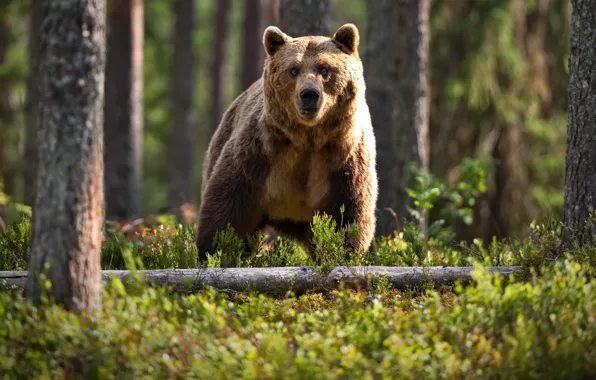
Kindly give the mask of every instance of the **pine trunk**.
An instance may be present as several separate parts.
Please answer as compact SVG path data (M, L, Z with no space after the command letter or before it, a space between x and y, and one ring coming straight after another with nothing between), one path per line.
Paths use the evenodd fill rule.
M591 218L596 207L596 69L596 0L572 0L572 24L569 66L568 102L569 106L567 141L565 189L564 196L564 222L567 226L572 228L576 238L583 244L593 244L596 240L596 231L595 218ZM590 226L585 223L591 219Z
M17 165L18 160L15 154L11 152L16 144L14 131L15 125L14 121L15 111L11 97L12 86L8 75L0 73L0 183L2 191L11 197L15 197L16 183L17 175L19 171ZM14 34L11 29L7 15L3 14L5 6L0 5L0 68L9 63L9 50L14 41ZM0 208L0 219L2 216L2 211Z
M212 43L213 51L212 66L211 73L212 77L211 98L211 122L212 126L211 130L213 135L218 126L222 116L222 75L224 63L224 57L226 46L228 28L227 23L230 5L230 0L218 0L216 4L215 35Z
M108 18L108 51L106 67L105 108L105 190L106 218L110 220L127 220L141 216L142 186L143 93L143 61L144 19L143 0L111 0Z
M386 208L394 209L397 205L396 198L398 192L393 183L393 176L398 167L398 152L394 151L395 127L392 112L395 97L394 93L395 71L390 69L394 63L393 48L386 43L392 39L394 29L394 4L392 0L380 0L368 3L367 50L363 64L367 88L367 100L375 133L377 154L377 169L379 185L379 197L377 205L377 234L384 235L390 233L394 227L395 218Z
M171 77L172 83L171 91L172 105L172 111L174 123L170 140L169 197L170 207L176 209L176 213L181 221L180 206L184 203L194 203L193 183L195 164L196 136L196 122L194 109L195 101L195 53L193 37L195 26L195 0L176 0L174 10L176 20L174 31L174 51Z
M260 26L259 30L260 39L263 35L264 31L268 26L273 25L278 25L279 21L279 0L260 0ZM261 46L262 54L263 59L265 58L265 54L264 50Z
M265 50L262 47L262 35L264 30L261 30L261 24L260 19L261 15L260 0L244 0L244 7L243 33L242 50L243 54L242 65L242 90L246 89L261 76L263 64L264 54L260 54Z
M39 155L32 226L31 255L26 295L38 301L46 282L37 280L37 275L46 274L52 286L49 294L55 301L74 312L100 310L101 274L100 259L102 214L101 205L103 185L103 112L104 88L105 0L67 0L59 1L43 0L41 4L43 17L40 33L39 72L39 118L37 147Z
M330 9L330 0L279 0L279 26L282 31L292 37L298 37L310 35L326 36L330 36L331 32Z
M30 28L29 45L29 71L27 81L27 95L25 107L26 109L26 125L24 155L23 159L24 193L24 204L33 206L35 195L36 161L37 160L36 149L37 120L38 108L38 75L37 70L40 40L41 14L41 0L31 0Z
M409 163L414 163L428 169L429 146L428 132L430 91L429 84L429 0L423 0L415 2L403 0L397 1L382 0L369 3L368 36L366 61L364 62L367 84L367 97L377 141L379 187L377 235L386 235L404 227L404 220L412 220L407 210L414 205L407 193L407 187L411 186L406 177L406 168Z

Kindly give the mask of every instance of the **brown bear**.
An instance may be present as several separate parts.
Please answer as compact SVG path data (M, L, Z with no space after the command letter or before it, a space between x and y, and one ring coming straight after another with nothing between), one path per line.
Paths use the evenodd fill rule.
M225 229L229 223L243 239L269 225L279 234L309 246L312 235L310 224L316 211L330 215L339 223L358 223L361 234L347 242L348 248L355 250L370 248L376 224L375 210L378 193L375 139L365 95L365 84L362 64L358 54L359 32L353 24L345 24L337 30L333 37L311 36L293 38L272 25L264 31L263 40L266 57L262 77L236 98L224 114L205 154L202 184L202 198L198 221L197 245L201 262L211 252L215 233ZM343 216L339 213L343 204Z

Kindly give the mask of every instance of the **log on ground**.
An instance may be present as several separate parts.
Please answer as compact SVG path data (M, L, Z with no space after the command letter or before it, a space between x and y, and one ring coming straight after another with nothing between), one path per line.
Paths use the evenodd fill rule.
M170 286L176 289L193 289L211 287L219 290L234 291L251 291L268 294L280 294L291 290L299 294L309 291L324 291L338 288L342 282L348 288L360 287L365 288L371 284L370 280L385 277L394 289L402 289L431 283L435 288L444 285L459 282L466 284L472 280L473 267L398 267L376 266L365 267L351 266L338 266L325 274L319 267L298 267L240 268L217 268L142 270L138 271L148 284ZM28 275L28 271L2 271L0 275L0 286L24 287ZM131 279L129 270L102 270L102 278L105 283L112 278L119 278L125 283ZM520 270L520 266L488 267L489 273L499 272L504 278Z

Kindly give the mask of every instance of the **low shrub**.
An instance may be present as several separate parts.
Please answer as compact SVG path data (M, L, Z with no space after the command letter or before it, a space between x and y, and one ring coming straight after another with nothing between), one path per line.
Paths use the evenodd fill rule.
M372 293L337 291L328 296L317 294L278 299L246 294L232 295L207 291L191 295L169 294L165 288L151 288L130 295L118 280L114 280L103 293L103 312L94 319L69 313L50 304L37 307L21 300L16 293L0 293L0 371L4 378L113 378L268 378L299 379L356 378L360 379L403 378L593 378L596 374L596 283L577 262L566 260L543 269L541 276L533 275L529 281L504 284L501 278L478 267L474 275L476 283L466 288L456 288L454 294L431 291L414 299L401 292Z

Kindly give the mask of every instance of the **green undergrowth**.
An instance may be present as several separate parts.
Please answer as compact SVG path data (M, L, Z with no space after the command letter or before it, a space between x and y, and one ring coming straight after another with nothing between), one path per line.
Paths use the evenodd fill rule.
M594 274L596 266L596 248L575 246L570 248L563 244L561 225L553 223L549 225L533 223L529 228L529 237L522 241L494 240L488 243L476 238L471 244L455 242L451 236L436 236L426 237L414 223L408 224L404 230L375 240L376 250L353 252L346 248L345 240L358 233L358 226L346 226L342 229L336 229L336 221L324 214L316 214L312 222L314 254L311 258L299 244L280 238L268 241L266 235L256 236L248 241L250 254L245 255L246 246L231 227L217 234L214 240L214 251L202 265L208 267L274 267L314 265L329 269L337 265L423 266L469 266L479 263L486 266L522 266L527 274L530 268L539 269L543 263L548 264L570 255L576 261L581 263L589 273ZM195 243L195 228L176 224L167 225L161 224L145 226L133 232L125 233L106 224L102 246L101 259L102 269L176 269L197 267L197 249ZM31 229L29 217L25 215L21 220L9 225L5 233L0 234L0 270L27 270Z
M414 297L395 291L379 293L337 290L327 295L315 294L280 299L256 295L204 291L189 295L168 292L166 288L143 288L128 290L116 279L103 292L103 310L94 318L72 314L50 303L36 307L20 298L18 292L0 292L0 374L5 378L62 378L107 379L111 378L288 379L496 378L519 379L566 379L593 378L596 374L596 282L578 262L561 260L526 281L504 284L500 276L488 274L485 268L478 267L474 273L475 282L466 288L456 287L451 292L427 291Z

